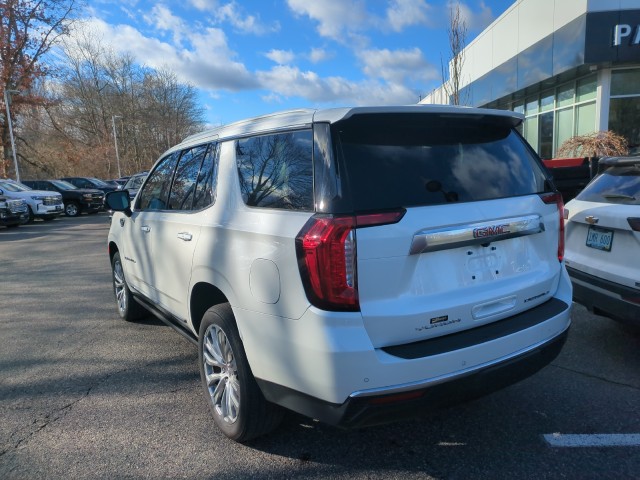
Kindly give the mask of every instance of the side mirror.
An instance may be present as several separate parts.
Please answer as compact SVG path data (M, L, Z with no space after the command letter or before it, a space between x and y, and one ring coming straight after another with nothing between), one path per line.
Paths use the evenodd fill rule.
M108 192L105 197L105 205L110 209L114 211L119 211L124 213L128 217L130 217L132 213L131 208L131 203L128 190L120 190L116 191Z

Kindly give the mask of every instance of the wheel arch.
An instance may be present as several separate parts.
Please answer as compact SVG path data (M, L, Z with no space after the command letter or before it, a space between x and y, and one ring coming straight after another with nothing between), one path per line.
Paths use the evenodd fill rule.
M193 287L191 291L189 306L191 321L196 334L198 334L203 316L208 309L216 305L229 302L227 297L218 287L206 282L198 282Z
M110 261L110 265L113 261L113 257L116 255L115 254L119 252L119 249L117 245L114 241L109 241L108 244L108 252Z

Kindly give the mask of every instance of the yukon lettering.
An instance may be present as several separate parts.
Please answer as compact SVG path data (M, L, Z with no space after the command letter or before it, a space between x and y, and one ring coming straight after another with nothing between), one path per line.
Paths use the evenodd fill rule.
M424 325L419 327L414 328L418 332L420 332L425 330L429 330L438 327L442 327L450 325L461 322L460 318L456 319L454 319L445 321L441 321L438 323L432 323L428 325Z

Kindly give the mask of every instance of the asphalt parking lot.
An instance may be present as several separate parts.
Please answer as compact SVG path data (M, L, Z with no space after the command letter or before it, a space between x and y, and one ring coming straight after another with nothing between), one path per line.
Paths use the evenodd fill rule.
M417 420L346 432L291 413L276 433L244 445L234 443L216 431L199 384L196 348L159 321L149 318L138 323L121 322L115 311L106 246L108 216L101 214L31 224L14 229L0 228L0 332L0 479L64 478L179 478L192 479L277 478L422 479L527 478L610 479L640 478L640 334L575 306L571 334L563 352L551 365L529 379L477 401L426 414Z

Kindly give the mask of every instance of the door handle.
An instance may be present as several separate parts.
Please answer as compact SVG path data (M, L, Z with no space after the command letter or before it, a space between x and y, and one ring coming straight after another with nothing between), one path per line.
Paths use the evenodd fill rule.
M191 233L187 232L181 232L177 234L177 236L178 238L184 241L191 241L192 239L193 238Z
M144 226L141 226L141 230L146 233L148 233L152 230L151 229L149 226L145 225L142 225Z

